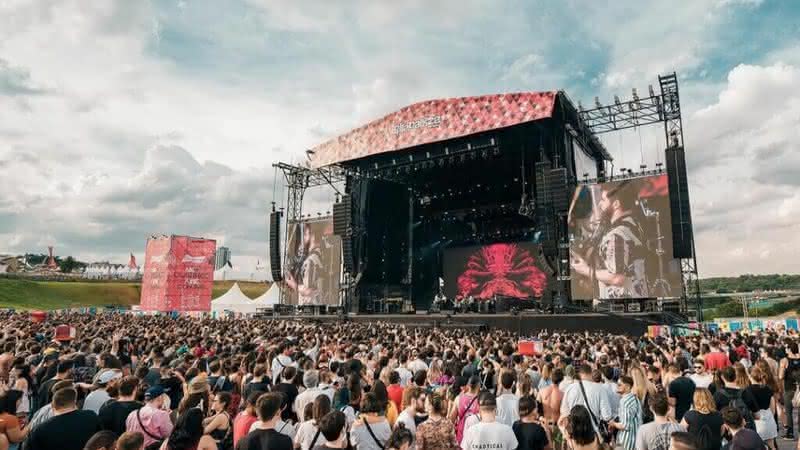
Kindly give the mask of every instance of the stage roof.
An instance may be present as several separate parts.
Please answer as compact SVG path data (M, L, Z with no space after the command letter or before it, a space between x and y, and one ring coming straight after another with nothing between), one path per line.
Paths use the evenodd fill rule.
M432 100L415 103L319 145L312 149L310 156L312 169L337 163L447 140L552 117L557 91L546 92L527 92Z

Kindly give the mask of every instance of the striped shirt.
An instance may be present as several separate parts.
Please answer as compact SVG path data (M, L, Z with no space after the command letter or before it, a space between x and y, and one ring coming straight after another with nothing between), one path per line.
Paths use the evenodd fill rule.
M627 393L620 399L619 414L619 421L624 428L618 435L618 443L625 450L635 450L636 438L637 433L642 421L642 410L640 400L632 393Z

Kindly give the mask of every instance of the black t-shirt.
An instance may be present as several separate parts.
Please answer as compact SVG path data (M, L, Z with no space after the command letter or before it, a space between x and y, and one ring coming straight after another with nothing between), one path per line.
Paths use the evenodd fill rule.
M543 427L537 423L525 423L521 421L518 421L513 424L512 428L518 443L517 450L541 450L545 448L549 442L545 431Z
M155 386L161 378L160 368L150 368L147 374L143 380L148 386Z
M707 414L702 414L694 410L686 412L683 418L688 424L688 432L701 440L701 447L697 450L716 450L721 447L722 437L721 430L723 423L723 419L720 413L716 411L711 412Z
M795 391L795 384L800 381L800 358L787 358L787 366L785 371L784 382L784 387L786 391Z
M40 408L50 403L52 398L51 390L54 384L61 380L53 378L41 383L37 396L37 407Z
M183 393L182 382L176 376L172 376L167 378L162 378L156 383L164 388L167 394L170 399L170 403L172 406L172 408L177 408L183 398Z
M263 377L262 381L258 382L251 382L246 385L242 397L246 400L254 392L269 392L271 384L271 380L267 377Z
M30 450L82 450L87 442L100 428L100 423L98 417L93 411L85 410L76 410L71 412L55 416L35 428L29 436L25 449Z
M714 395L717 411L720 411L727 406L740 395L743 401L752 412L753 406L757 404L750 391L745 390L743 391L740 389L725 387L717 390Z
M668 387L670 397L675 398L676 403L675 408L675 417L677 421L680 421L685 413L689 410L693 400L693 396L696 387L694 382L686 376L680 376L671 382Z
M773 393L772 389L764 385L750 385L744 391L747 395L743 394L743 398L752 412L756 412L762 410L767 410L769 409ZM754 401L751 403L747 403L748 399Z
M113 431L119 435L126 431L126 419L130 413L144 406L142 403L135 401L116 401L112 400L101 407L98 417L103 430Z
M273 429L263 430L259 429L251 432L241 438L236 447L236 450L293 450L293 444L291 439L287 436L278 432Z

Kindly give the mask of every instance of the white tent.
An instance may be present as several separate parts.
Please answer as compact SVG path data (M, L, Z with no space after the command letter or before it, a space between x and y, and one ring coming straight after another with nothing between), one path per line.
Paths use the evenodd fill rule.
M255 299L254 302L257 308L271 308L275 305L279 304L280 298L280 291L277 283L272 283L269 289L263 294Z
M256 306L255 302L245 295L244 295L237 283L235 283L228 292L211 302L211 312L219 314L226 312L230 312L238 314L252 314L256 313Z

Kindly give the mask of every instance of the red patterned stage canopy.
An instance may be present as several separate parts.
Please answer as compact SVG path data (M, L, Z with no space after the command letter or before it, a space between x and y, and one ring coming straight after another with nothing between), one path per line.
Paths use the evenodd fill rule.
M552 117L557 91L502 94L433 100L413 104L328 141L312 149L311 166L315 168L342 162L446 140Z

